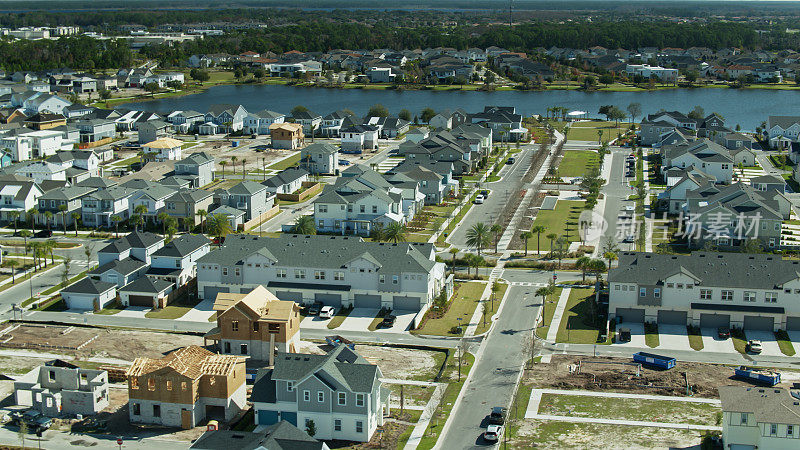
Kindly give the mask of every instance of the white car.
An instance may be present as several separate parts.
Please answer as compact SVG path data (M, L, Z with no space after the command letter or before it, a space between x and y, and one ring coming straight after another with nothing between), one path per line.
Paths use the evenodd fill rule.
M321 318L332 318L335 314L335 308L331 306L325 306L320 309L319 316Z
M504 427L501 425L489 425L483 435L484 440L488 442L498 442L500 439L504 431Z
M483 204L484 202L484 196L479 194L479 195L476 196L474 200L474 204Z

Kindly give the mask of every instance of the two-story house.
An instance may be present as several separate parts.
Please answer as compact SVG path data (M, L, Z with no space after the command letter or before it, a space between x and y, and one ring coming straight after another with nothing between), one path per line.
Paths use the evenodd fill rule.
M108 386L108 373L104 370L84 369L64 361L56 359L34 368L29 372L14 381L14 396L16 405L29 406L48 417L59 417L63 414L69 414L94 415L106 408L109 403Z
M279 124L285 122L285 114L280 113L268 110L263 110L252 113L248 113L244 120L244 128L247 133L261 135L265 135L270 134L270 126L273 124Z
M672 168L686 169L693 167L715 178L718 183L730 184L732 180L734 167L738 163L729 150L714 142L707 139L700 139L684 145L670 145L663 147L661 151L662 159L662 172Z
M44 194L40 186L34 182L23 178L16 180L14 176L4 176L0 178L0 204L2 204L2 208L0 208L0 221L7 223L12 223L16 219L12 217L13 212L20 213L16 220L21 222L28 221L27 215L27 211L37 206L39 197Z
M131 423L149 424L190 429L205 419L232 420L246 405L245 363L244 358L230 355L217 355L197 346L189 346L174 351L159 359L143 357L137 358L126 372L129 398L129 419Z
M210 242L204 235L185 234L177 237L159 249L152 253L150 268L146 274L149 278L170 282L175 289L185 285L196 276L196 262L210 252Z
M268 362L270 366L274 365L275 352L294 352L299 344L300 316L300 306L293 301L280 300L263 286L258 286L248 293L218 293L214 302L214 309L217 313L217 326L204 336L204 340L212 340L223 354L235 354L249 357L255 360Z
M120 261L130 257L143 262L148 265L151 263L151 257L156 251L164 246L164 239L159 235L147 232L135 231L123 237L116 239L98 251L98 265L101 266L113 261Z
M205 121L215 124L225 132L234 132L243 130L244 126L244 121L247 116L248 112L242 105L222 104L215 104L210 106L205 116Z
M141 146L146 157L154 159L157 161L180 160L182 157L182 151L183 141L167 137L163 137L153 141L149 141Z
M383 416L389 412L389 390L383 386L381 370L346 346L340 345L324 355L289 353L279 354L272 369L260 369L253 387L252 399L256 425L271 425L283 420L305 429L313 421L316 437L320 439L340 439L350 441L367 442L378 427L383 425Z
M165 211L167 199L173 196L177 189L156 183L154 183L138 190L131 198L129 202L130 206L130 216L136 215L136 208L141 205L145 206L147 211L142 214L146 221L151 221L155 222L159 213Z
M769 144L772 149L778 149L785 150L791 148L792 144L800 142L800 116L768 116L766 136L769 140Z
M247 235L229 235L221 248L213 251L198 261L198 295L206 299L213 299L220 292L247 292L262 284L280 299L307 304L318 301L334 307L349 306L376 309L386 308L395 310L424 311L441 291L452 292L452 282L446 278L444 264L435 262L433 244L403 243L394 244L365 242L356 237L282 234L280 238L263 238Z
M94 192L94 188L75 186L68 186L61 189L54 189L46 192L38 198L38 204L39 216L37 222L51 226L70 226L75 222L71 214L76 213L81 214L82 198ZM46 212L50 212L52 215L48 224Z
M293 193L301 188L303 183L307 181L309 173L305 169L296 167L294 168L288 168L269 178L261 183L267 188L268 192L276 194L289 194Z
M99 189L87 195L81 199L81 208L82 222L84 226L99 227L112 227L116 225L112 217L117 216L123 221L129 218L130 205L129 202L131 198L138 190L119 186L112 186L105 189Z
M379 128L373 125L354 125L340 130L341 148L343 153L360 153L365 150L371 151L378 149Z
M515 113L515 107L486 106L483 112L472 114L469 117L471 124L480 124L493 130L493 135L498 136L501 141L511 141L518 142L526 138L528 131L522 124L522 116Z
M80 134L80 142L85 143L91 143L103 140L104 139L110 139L114 137L116 132L116 125L114 121L102 119L78 119L71 123L71 125L77 128Z
M304 138L303 125L296 123L285 123L274 123L269 126L272 148L279 149L286 149L293 150L298 148L304 144Z
M213 192L197 189L180 189L166 199L164 212L184 223L188 223L191 226L197 226L203 219L197 214L201 210L210 211L213 204Z
M720 386L718 390L722 406L722 432L723 448L736 449L767 449L786 450L798 448L800 444L800 390L770 387Z
M227 189L218 189L214 191L214 199L213 203L216 205L226 205L241 210L245 212L245 220L248 221L260 216L271 209L273 207L275 198L274 194L269 193L266 186L249 180L245 180Z
M429 161L427 164L423 162L407 161L391 169L387 174L389 182L400 179L393 178L398 175L402 175L416 183L420 192L425 196L424 203L436 205L441 203L447 198L451 196L453 192L457 191L458 183L452 177L452 163L443 163Z
M294 123L302 125L303 132L305 135L314 136L318 134L322 126L322 116L311 111L297 111L292 114L292 116Z
M300 166L312 174L322 175L331 174L335 174L338 169L339 159L339 155L338 148L328 143L314 143L301 150Z
M323 117L321 129L321 135L325 137L339 137L339 133L345 122L345 120L353 116L349 111L337 110Z
M214 172L215 158L205 152L198 152L189 155L175 163L174 175L178 177L189 179L193 188L200 188L212 182L214 178Z
M152 142L169 136L172 128L169 123L159 120L150 120L138 125L137 129L138 135L138 141L140 145Z

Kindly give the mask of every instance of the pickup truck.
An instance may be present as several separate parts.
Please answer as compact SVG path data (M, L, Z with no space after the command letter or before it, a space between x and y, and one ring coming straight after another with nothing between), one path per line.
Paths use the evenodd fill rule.
M49 429L52 425L52 420L41 413L41 412L30 409L24 412L20 411L11 412L10 416L11 422L15 425L20 426L24 423L27 427L29 432L35 433Z

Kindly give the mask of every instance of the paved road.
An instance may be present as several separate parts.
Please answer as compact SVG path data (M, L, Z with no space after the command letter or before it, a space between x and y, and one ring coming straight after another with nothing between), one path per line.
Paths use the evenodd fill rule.
M617 148L612 148L612 158L610 176L608 183L601 189L605 197L605 206L603 216L607 225L607 227L600 241L600 247L602 246L608 236L613 237L622 250L632 250L636 247L634 243L622 243L624 236L630 233L630 226L625 226L619 222L619 214L622 208L626 206L635 206L635 202L626 198L633 193L628 184L631 179L625 176L625 159L630 151L625 149ZM598 249L598 255L602 254L602 247Z

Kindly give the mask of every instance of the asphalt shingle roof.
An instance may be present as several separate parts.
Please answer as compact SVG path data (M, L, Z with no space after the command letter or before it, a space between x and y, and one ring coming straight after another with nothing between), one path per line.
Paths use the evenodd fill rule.
M164 291L174 284L172 283L158 279L154 279L144 276L126 285L120 289L120 292L139 292L156 294Z
M154 252L153 256L175 257L183 257L201 248L210 244L210 242L205 236L201 235L185 234L174 239L163 247L155 252Z
M61 292L85 294L101 294L116 287L116 284L108 283L91 279L87 277L63 289Z

